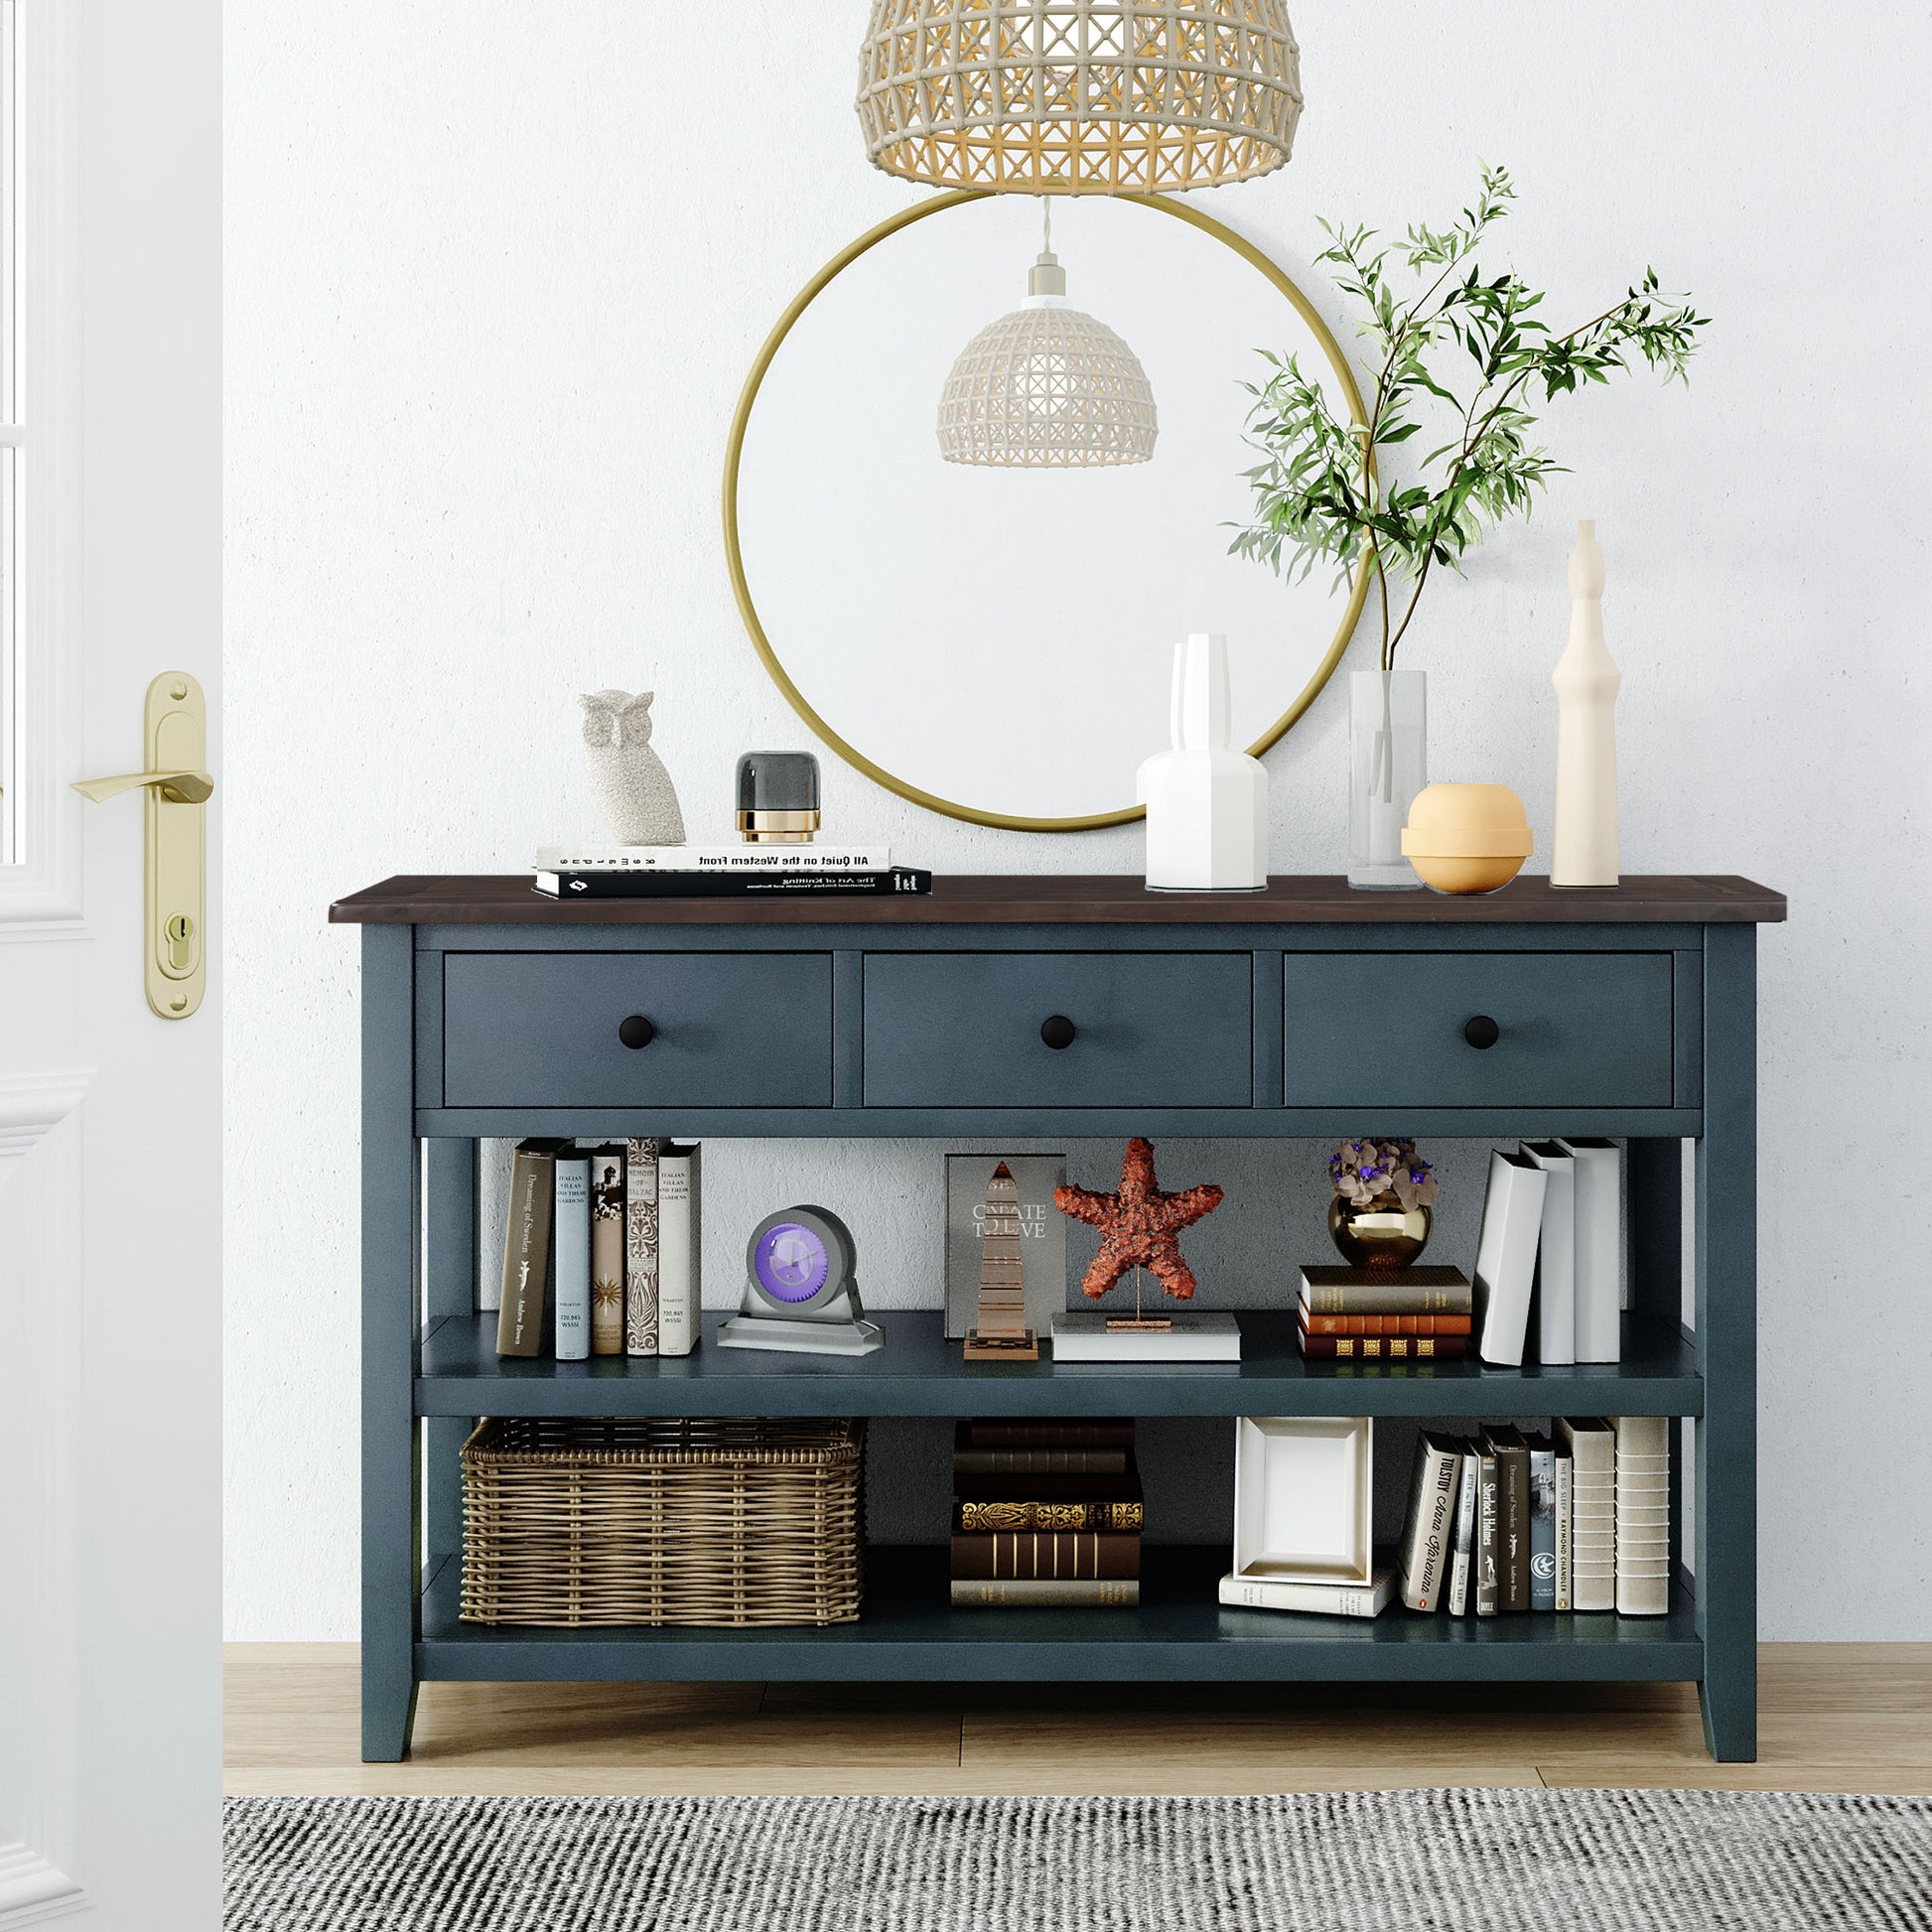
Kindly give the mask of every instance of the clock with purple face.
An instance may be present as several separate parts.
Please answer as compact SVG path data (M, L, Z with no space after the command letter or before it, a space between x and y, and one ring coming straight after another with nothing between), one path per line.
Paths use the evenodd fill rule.
M836 1215L818 1207L798 1206L767 1216L755 1231L748 1248L748 1279L759 1298L775 1312L806 1314L854 1288L855 1251L850 1233Z

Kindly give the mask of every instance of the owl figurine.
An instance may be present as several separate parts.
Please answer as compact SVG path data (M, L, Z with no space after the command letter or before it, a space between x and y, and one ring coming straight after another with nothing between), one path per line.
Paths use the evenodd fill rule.
M633 695L613 688L581 695L585 759L592 792L615 840L624 845L679 845L686 839L678 800L669 773L657 754L650 748L652 691Z

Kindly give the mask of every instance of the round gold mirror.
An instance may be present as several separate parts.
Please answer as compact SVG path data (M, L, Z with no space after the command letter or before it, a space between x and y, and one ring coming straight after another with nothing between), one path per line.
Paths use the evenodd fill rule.
M1235 739L1259 756L1301 718L1339 661L1369 589L1365 570L1345 592L1318 578L1289 583L1227 551L1231 528L1249 515L1246 388L1267 373L1257 350L1296 354L1358 422L1363 408L1341 349L1297 286L1253 244L1187 204L1153 196L1053 200L1052 242L1068 308L1107 326L1143 366L1159 423L1126 460L1064 468L943 460L938 414L957 360L986 325L1023 307L1041 242L1041 201L1032 197L956 192L937 195L878 224L814 275L771 330L747 378L732 425L724 481L726 556L752 643L787 700L823 743L879 783L928 809L980 824L1020 830L1076 831L1131 821L1136 766L1168 743L1173 646L1191 631L1227 634Z

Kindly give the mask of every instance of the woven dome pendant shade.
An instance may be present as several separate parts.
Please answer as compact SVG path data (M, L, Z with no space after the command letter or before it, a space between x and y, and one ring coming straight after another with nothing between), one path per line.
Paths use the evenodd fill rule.
M1016 192L1096 193L1184 191L1262 176L1288 162L1303 103L1298 51L1283 0L873 0L856 104L872 162L887 172L916 183Z
M1065 273L1050 249L1050 209L1046 210L1043 249L1031 271L1027 303L981 330L958 355L942 389L936 426L941 453L947 463L1009 468L1087 468L1139 464L1151 461L1159 431L1152 387L1134 350L1109 326L1065 303Z

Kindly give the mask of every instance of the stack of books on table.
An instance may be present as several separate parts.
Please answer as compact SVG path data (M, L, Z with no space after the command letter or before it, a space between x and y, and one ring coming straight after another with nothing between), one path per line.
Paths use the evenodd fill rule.
M764 845L750 843L731 846L555 846L538 848L534 870L536 892L561 899L751 897L775 894L929 894L933 875L927 870L893 866L889 847Z
M1433 1361L1461 1359L1468 1352L1473 1307L1472 1284L1459 1270L1445 1266L1420 1266L1403 1269L1359 1269L1336 1265L1313 1265L1302 1269L1298 1322L1300 1348L1305 1357L1357 1361Z
M1400 1554L1401 1593L1409 1609L1482 1616L1537 1610L1616 1611L1626 1615L1663 1614L1669 1607L1668 1418L1627 1417L1610 1419L1559 1419L1551 1435L1496 1424L1465 1437L1425 1430L1418 1438Z
M950 1545L951 1602L956 1606L1132 1606L1140 1601L1143 1495L1135 1460L1133 1420L959 1422L955 1436L953 1524Z

